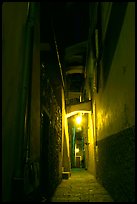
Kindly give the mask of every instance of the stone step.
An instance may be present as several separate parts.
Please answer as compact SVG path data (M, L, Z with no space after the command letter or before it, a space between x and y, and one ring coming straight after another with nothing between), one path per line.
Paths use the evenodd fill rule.
M62 172L62 179L67 179L71 176L71 172Z

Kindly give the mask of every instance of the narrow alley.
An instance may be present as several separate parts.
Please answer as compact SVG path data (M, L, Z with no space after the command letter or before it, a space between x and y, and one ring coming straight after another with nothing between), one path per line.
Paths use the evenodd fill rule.
M73 168L71 171L71 175L69 179L66 179L62 180L61 184L58 186L53 197L52 196L51 202L113 202L112 198L111 198L106 190L96 181L95 177L82 168Z
M2 202L54 202L58 201L65 202L135 202L135 2L46 2L2 2L2 9Z

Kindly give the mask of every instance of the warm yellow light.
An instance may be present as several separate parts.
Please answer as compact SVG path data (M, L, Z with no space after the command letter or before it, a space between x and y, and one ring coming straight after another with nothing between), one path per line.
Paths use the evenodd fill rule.
M77 154L79 152L79 148L77 148L75 150Z
M76 120L77 124L80 124L82 120L82 116L77 116Z

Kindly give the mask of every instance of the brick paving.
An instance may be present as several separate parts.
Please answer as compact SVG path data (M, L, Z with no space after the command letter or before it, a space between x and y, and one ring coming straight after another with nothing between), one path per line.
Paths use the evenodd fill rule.
M73 169L71 169L71 177L68 178L70 179L63 179L59 186L57 188L51 200L51 202L113 202L112 198L110 196L103 186L100 185L96 180L94 176L89 173L84 169L80 168L81 169L75 168Z

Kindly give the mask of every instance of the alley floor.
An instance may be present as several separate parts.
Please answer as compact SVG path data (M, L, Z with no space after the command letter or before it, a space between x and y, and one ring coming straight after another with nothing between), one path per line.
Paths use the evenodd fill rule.
M51 202L113 202L112 198L110 196L106 190L97 182L94 176L89 173L84 169L80 168L73 168L75 169L71 169L71 177L68 178L70 179L63 179L59 186L57 188L51 200Z

